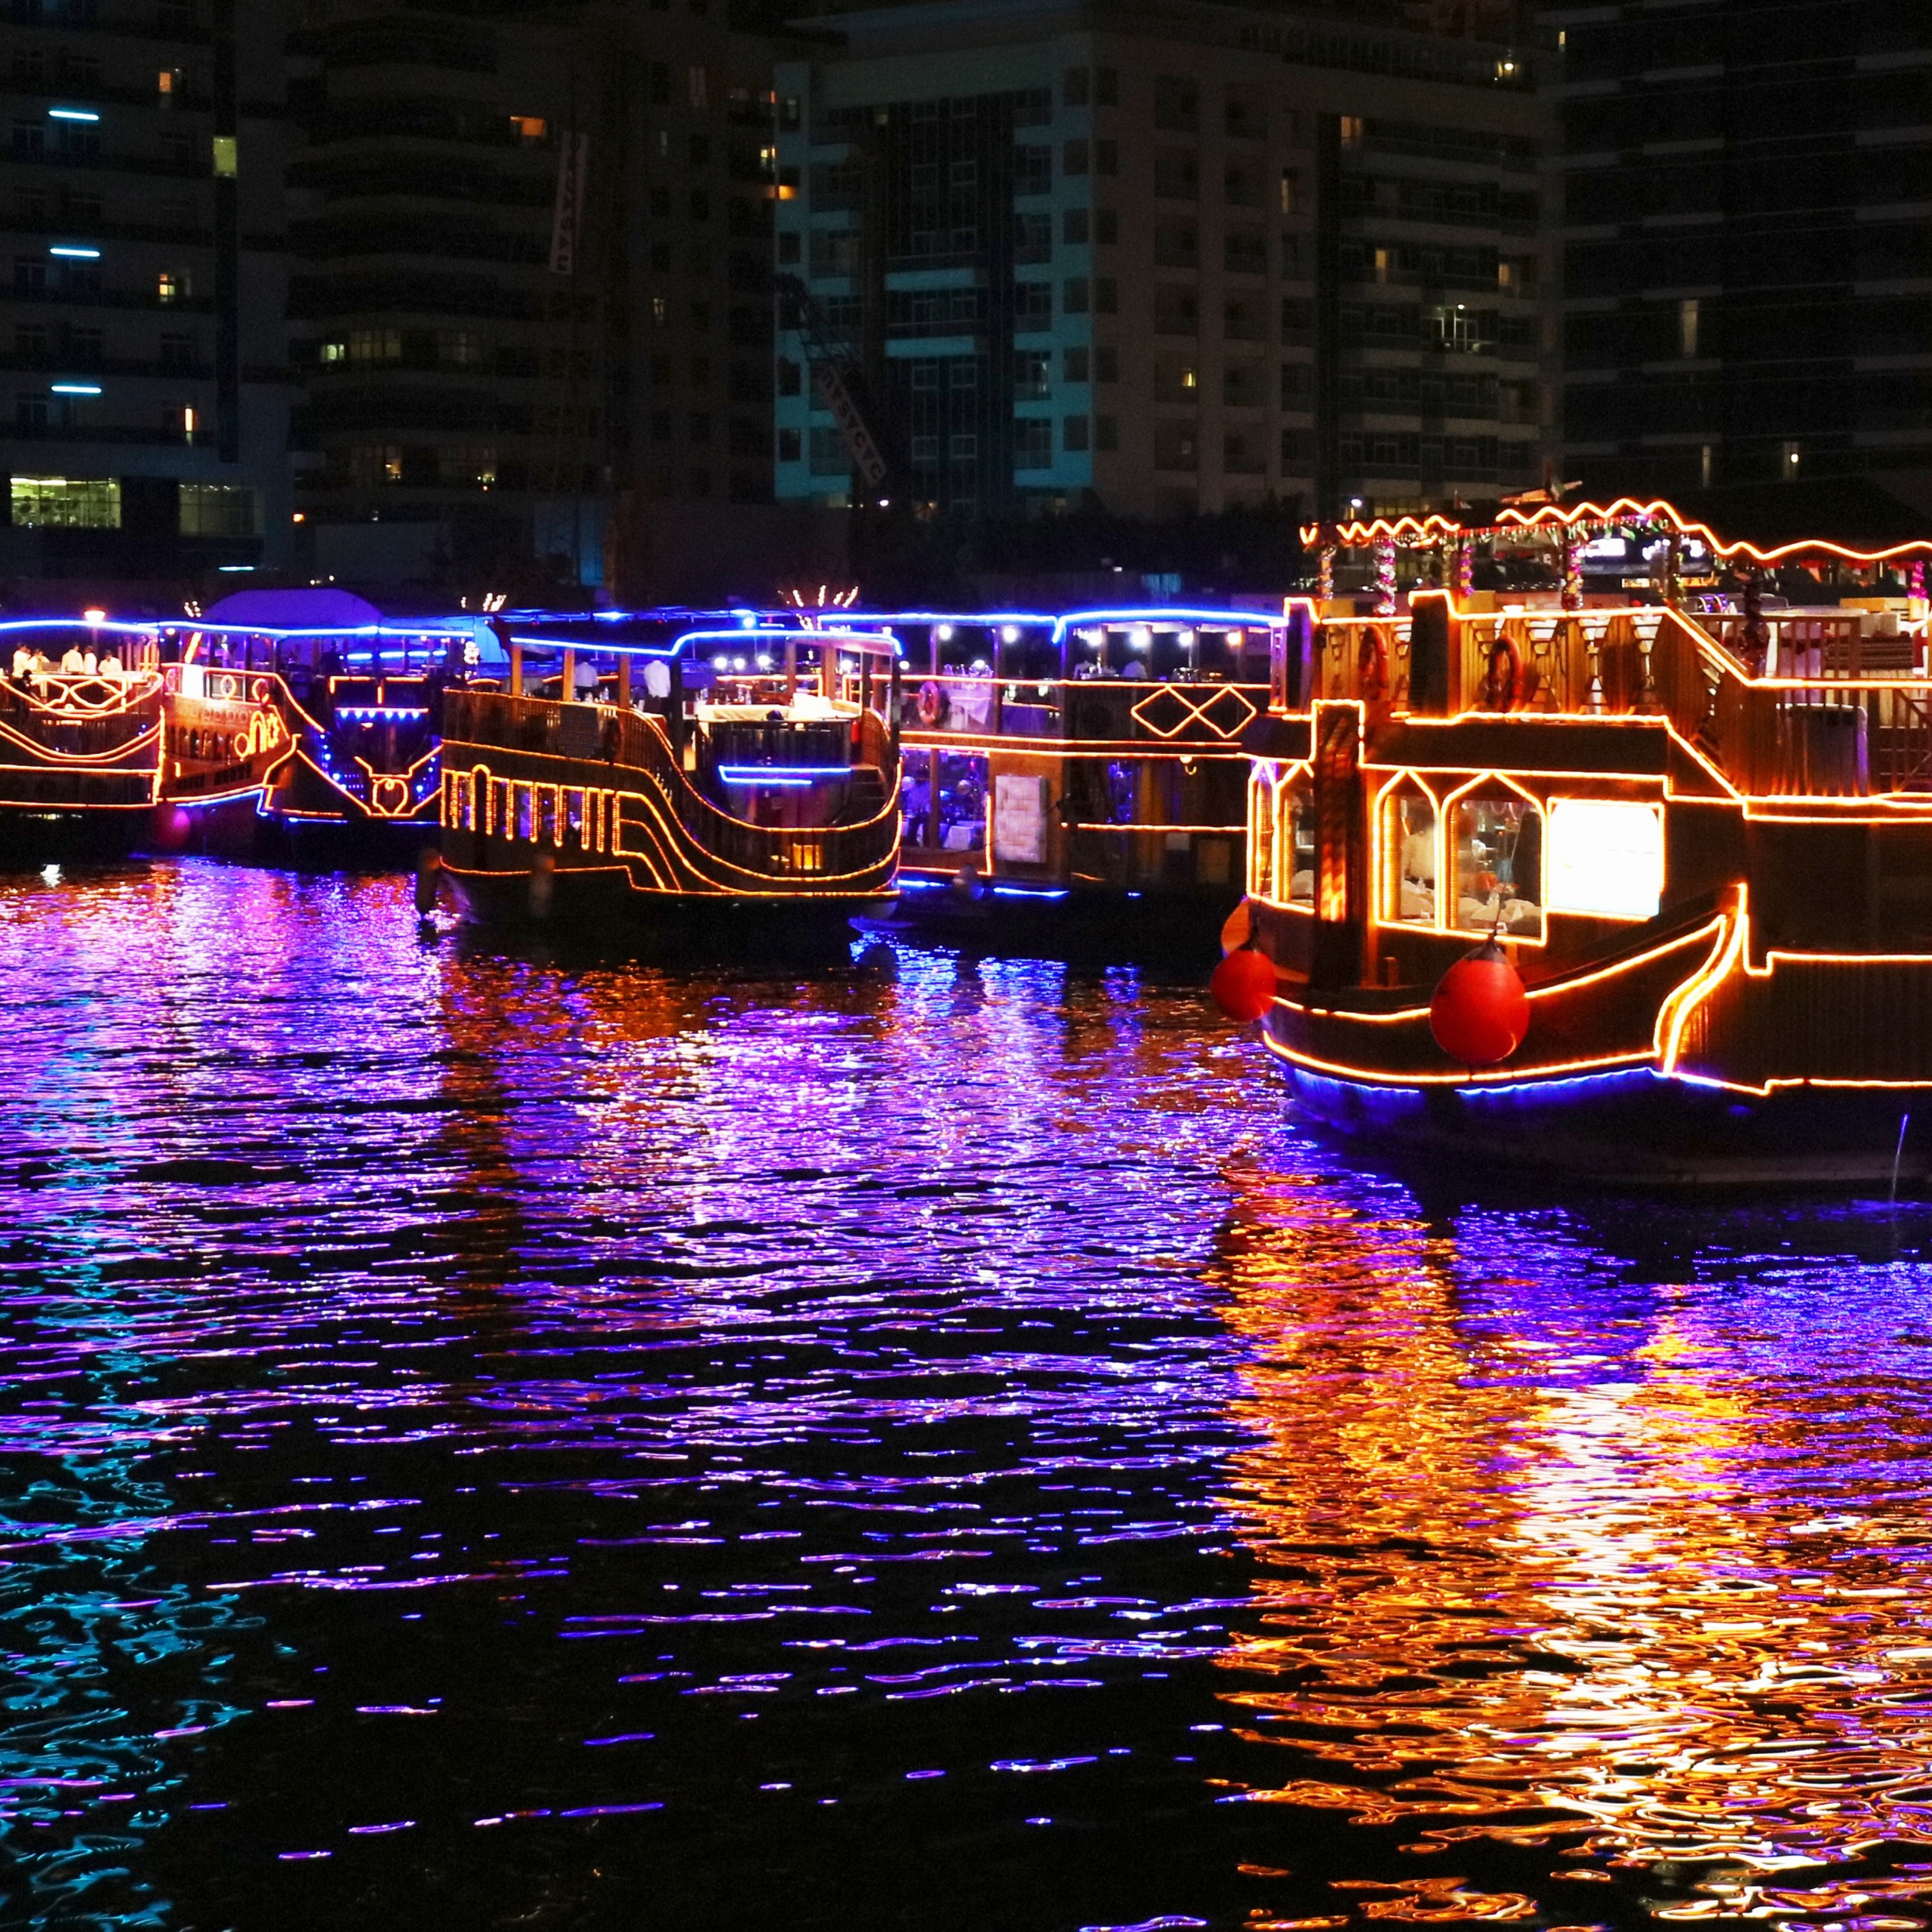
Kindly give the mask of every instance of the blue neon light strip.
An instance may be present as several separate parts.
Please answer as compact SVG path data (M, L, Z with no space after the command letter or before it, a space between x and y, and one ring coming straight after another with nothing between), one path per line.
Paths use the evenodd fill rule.
M89 110L55 107L48 109L48 118L61 121L91 124L98 123L101 117L97 112Z
M804 788L819 780L850 777L849 767L765 767L719 766L718 776L725 784L733 786L761 787Z
M102 252L97 248L84 246L51 245L48 252L51 257L68 260L98 260Z
M334 714L339 718L354 720L405 720L426 718L429 715L427 709L395 706L338 706Z

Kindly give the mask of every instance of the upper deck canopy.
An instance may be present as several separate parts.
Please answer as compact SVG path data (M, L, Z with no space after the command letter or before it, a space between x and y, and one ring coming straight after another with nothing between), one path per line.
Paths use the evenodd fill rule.
M1523 501L1501 508L1490 521L1465 522L1438 515L1306 526L1300 533L1304 544L1361 549L1389 543L1401 549L1431 549L1466 541L1495 544L1542 535L1554 541L1568 531L1595 535L1615 531L1681 538L1703 546L1719 559L1764 565L1831 560L1858 566L1932 561L1932 518L1863 478L1709 492L1682 506L1661 499L1626 497L1570 503Z

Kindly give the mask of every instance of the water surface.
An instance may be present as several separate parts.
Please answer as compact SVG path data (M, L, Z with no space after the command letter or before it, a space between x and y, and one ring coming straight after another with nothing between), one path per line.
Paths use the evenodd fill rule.
M1472 1198L1301 1134L1256 1049L1217 1024L1188 988L911 949L814 971L645 968L417 938L406 885L187 866L0 887L0 983L8 992L0 1146L1 1924L275 1931L312 1927L1323 1927L1495 1918L1566 1927L1714 1918L1876 1932L1924 1923L1932 1872L1929 1217L1917 1206Z

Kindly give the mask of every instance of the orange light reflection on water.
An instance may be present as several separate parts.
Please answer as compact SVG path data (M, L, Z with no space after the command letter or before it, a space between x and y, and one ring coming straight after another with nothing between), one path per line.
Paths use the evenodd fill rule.
M1336 1196L1317 1180L1232 1173L1235 1211L1219 1264L1230 1324L1255 1349L1238 1413L1256 1429L1227 1499L1261 1567L1254 1629L1220 1657L1247 1742L1281 1749L1284 1774L1233 1795L1404 1830L1406 1852L1448 1854L1477 1839L1555 1854L1566 1881L1647 1872L1664 1884L1650 1912L1666 1919L1740 1916L1864 1929L1920 1926L1932 1866L1932 1625L1923 1589L1927 1420L1910 1382L1864 1368L1828 1327L1764 1334L1750 1307L1713 1315L1709 1297L1619 1290L1614 1259L1563 1248L1528 1217L1485 1223L1473 1258L1460 1234ZM1412 1882L1337 1883L1335 1915L1278 1924L1555 1916L1524 1892L1475 1890L1447 1876ZM1884 1870L1843 1869L1884 1846Z

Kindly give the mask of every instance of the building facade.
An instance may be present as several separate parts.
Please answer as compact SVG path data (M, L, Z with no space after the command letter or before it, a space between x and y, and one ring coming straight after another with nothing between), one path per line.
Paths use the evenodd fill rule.
M1696 488L1863 474L1932 505L1932 17L1921 0L1689 0L1668 8L1555 5L1546 18L1563 44L1558 92L1563 128L1566 466L1593 486L1678 494Z
M837 43L780 68L777 268L808 285L819 336L861 363L881 440L915 500L938 512L985 518L1097 499L1111 512L1146 517L1279 504L1322 515L1491 497L1540 475L1551 383L1546 109L1533 91L1531 56L1504 41L1350 22L1318 8L1241 9L1176 1L937 0L820 20ZM775 414L777 491L786 500L844 500L853 467L844 437L810 371L814 343L790 330L779 342Z
M650 553L654 506L771 501L771 339L769 258L774 138L768 44L732 31L723 6L680 0L627 5L418 7L370 0L311 0L294 48L301 140L293 172L295 357L309 387L296 460L306 547L318 575L525 595L602 580Z
M268 0L16 0L0 21L0 78L10 128L0 212L13 260L11 281L0 285L0 345L14 394L0 408L0 456L8 475L0 574L17 586L79 583L103 586L205 581L210 589L281 559L291 525L287 445L291 396L283 334L287 273L281 190L286 148L281 7Z

